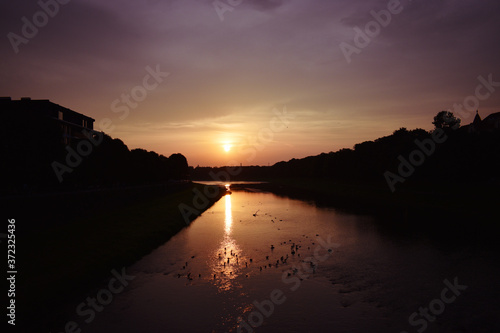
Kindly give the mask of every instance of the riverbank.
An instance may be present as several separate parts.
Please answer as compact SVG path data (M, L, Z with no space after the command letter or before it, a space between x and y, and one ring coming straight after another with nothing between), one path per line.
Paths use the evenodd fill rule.
M450 186L441 186L430 184L420 184L392 193L386 188L374 185L332 182L327 180L299 178L300 179L272 179L265 183L246 185L233 185L232 188L250 188L271 192L275 194L308 201L312 201L319 206L331 207L348 212L375 216L379 227L390 229L400 232L415 235L421 234L439 239L446 234L447 238L459 242L462 237L476 237L479 243L495 246L497 234L495 226L498 222L497 204L500 199L500 195L491 184L474 184Z
M114 204L108 209L99 205L92 206L93 199L88 198L87 214L74 216L72 220L59 221L46 228L40 228L35 232L24 232L18 236L20 274L19 293L17 301L20 310L17 317L18 324L28 324L38 330L59 328L63 330L65 323L75 317L75 306L91 295L90 290L108 283L112 269L121 272L122 268L130 265L168 240L187 225L179 209L181 203L192 206L196 195L194 191L204 192L205 185L189 183L176 187L175 191L167 191L160 195L151 195L146 200L138 198L119 203L115 198L107 199ZM204 211L214 204L225 193L221 187L218 195L213 198L208 198L208 204L199 211ZM190 221L194 219L196 215L191 215Z

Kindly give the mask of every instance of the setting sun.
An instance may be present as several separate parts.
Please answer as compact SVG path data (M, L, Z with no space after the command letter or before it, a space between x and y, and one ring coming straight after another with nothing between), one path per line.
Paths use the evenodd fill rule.
M223 147L224 151L229 152L231 148L231 145L227 144L223 145Z

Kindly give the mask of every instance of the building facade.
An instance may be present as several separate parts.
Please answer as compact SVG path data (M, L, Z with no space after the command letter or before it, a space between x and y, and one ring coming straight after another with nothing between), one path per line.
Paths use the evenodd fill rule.
M0 110L3 112L15 113L20 116L31 117L35 117L44 116L50 118L60 126L62 133L61 140L63 144L70 145L73 141L87 138L86 137L85 132L93 130L94 119L82 114L54 103L47 99L39 100L34 100L26 97L19 100L13 100L9 97L2 97L0 100Z

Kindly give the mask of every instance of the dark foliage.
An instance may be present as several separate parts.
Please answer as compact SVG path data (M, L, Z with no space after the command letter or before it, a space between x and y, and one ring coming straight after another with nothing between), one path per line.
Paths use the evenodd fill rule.
M2 171L1 178L2 187L1 194L26 194L45 191L58 190L91 189L105 187L148 185L175 180L188 179L188 164L186 158L180 154L174 154L168 157L141 149L130 150L121 140L102 134L102 142L96 145L87 140L86 147L91 147L91 151L88 155L80 156L81 160L76 166L69 165L71 170L62 174L62 182L59 181L53 168L53 161L68 166L68 149L78 152L78 145L83 140L73 140L70 146L66 146L61 142L62 135L60 126L50 118L43 116L38 116L36 112L28 116L2 110L2 122L0 126L0 151Z
M211 175L229 175L231 180L259 180L289 178L311 178L343 183L387 187L387 183L384 174L387 170L397 174L400 163L400 158L408 159L411 154L416 151L422 151L416 142L434 142L434 148L428 154L422 152L424 159L421 165L415 166L415 172L401 184L397 184L404 187L435 186L456 186L460 184L475 182L498 182L498 170L500 170L500 131L487 131L471 133L461 128L444 132L443 142L437 143L433 141L433 134L422 129L409 130L402 128L389 135L372 141L368 141L355 145L353 149L342 149L336 152L323 153L319 155L279 162L270 167L259 167L255 166L243 167L237 173L229 172L230 168L214 168L198 167L192 170L192 179L217 180L223 180L219 176L215 178Z
M436 129L457 129L460 127L461 119L455 117L452 112L448 111L440 111L434 118L434 119L433 123Z

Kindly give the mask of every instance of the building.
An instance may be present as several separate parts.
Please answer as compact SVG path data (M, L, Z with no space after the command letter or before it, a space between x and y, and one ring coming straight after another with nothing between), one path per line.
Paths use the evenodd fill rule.
M479 114L476 110L476 115L472 123L463 127L470 133L474 133L488 131L500 130L500 112L493 113L482 120Z
M54 103L47 99L41 100L33 100L30 98L26 97L19 100L13 100L9 97L2 97L0 100L0 109L2 112L16 113L17 116L28 117L36 117L43 116L51 118L60 125L62 132L61 142L65 144L71 144L73 141L86 138L85 131L93 130L94 119Z

